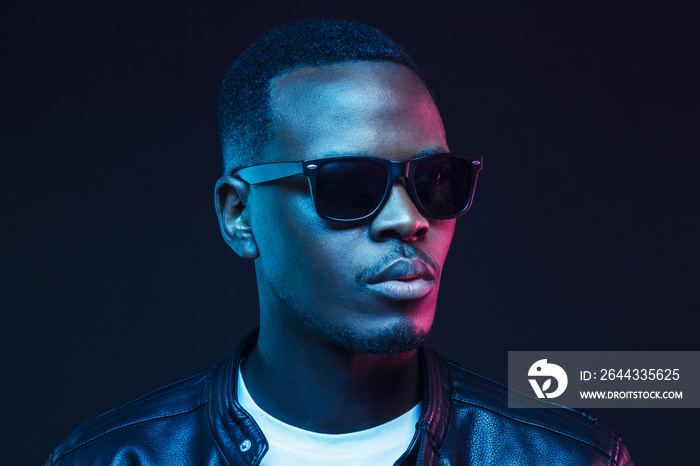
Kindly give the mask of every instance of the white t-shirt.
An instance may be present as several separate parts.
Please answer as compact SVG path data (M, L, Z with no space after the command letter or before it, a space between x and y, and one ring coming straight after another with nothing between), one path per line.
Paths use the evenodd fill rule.
M404 414L382 425L361 431L343 434L325 434L304 430L282 422L262 410L250 396L239 369L238 378L238 399L243 408L252 416L265 435L269 445L269 450L262 459L261 466L293 465L306 466L321 466L392 465L408 448L415 433L415 426L419 419L421 411L421 402Z

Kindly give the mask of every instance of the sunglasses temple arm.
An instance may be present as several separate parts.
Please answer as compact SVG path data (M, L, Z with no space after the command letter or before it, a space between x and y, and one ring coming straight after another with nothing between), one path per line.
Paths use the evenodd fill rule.
M248 167L241 169L234 173L244 181L250 184L258 184L288 177L303 173L303 162L279 162Z

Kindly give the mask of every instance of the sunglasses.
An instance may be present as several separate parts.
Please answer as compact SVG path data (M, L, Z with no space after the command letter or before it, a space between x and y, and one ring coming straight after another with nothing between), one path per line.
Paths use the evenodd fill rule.
M270 163L247 167L233 173L251 185L264 183L300 174L308 176L312 196L318 215L324 219L337 222L350 222L366 219L378 212L388 197L395 178L405 177L405 185L410 198L422 215L435 219L449 219L458 217L469 209L474 193L478 174L482 167L482 157L450 153L442 153L418 157L404 162L397 162L369 156L343 156L293 162Z

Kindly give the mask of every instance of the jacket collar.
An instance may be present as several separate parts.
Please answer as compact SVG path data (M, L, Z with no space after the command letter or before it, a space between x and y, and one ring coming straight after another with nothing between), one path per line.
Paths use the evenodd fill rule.
M452 389L445 362L435 351L428 347L422 347L419 352L421 359L421 365L424 381L424 404L421 416L416 426L419 445L416 464L426 465L435 464L446 435L451 414L451 393Z
M242 408L237 398L237 384L241 361L247 356L257 343L258 329L255 329L242 340L231 357L216 366L211 381L210 393L209 420L211 431L218 447L225 458L232 464L240 464L241 460L248 465L258 464L269 447L262 432L251 416ZM440 356L427 346L419 350L422 375L424 379L424 395L422 412L416 427L416 434L408 450L396 464L402 464L406 461L416 459L418 464L434 464L446 435L450 416L450 405L451 389L446 365Z

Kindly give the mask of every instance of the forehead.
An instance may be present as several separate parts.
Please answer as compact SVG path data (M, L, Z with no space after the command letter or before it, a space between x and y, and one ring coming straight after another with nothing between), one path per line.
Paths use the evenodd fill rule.
M269 160L298 160L348 154L369 155L397 160L414 157L420 153L447 150L442 122L431 96L420 78L407 66L386 62L365 62L359 61L313 67L304 67L275 78L271 82L270 102L273 116L275 136L269 148Z

